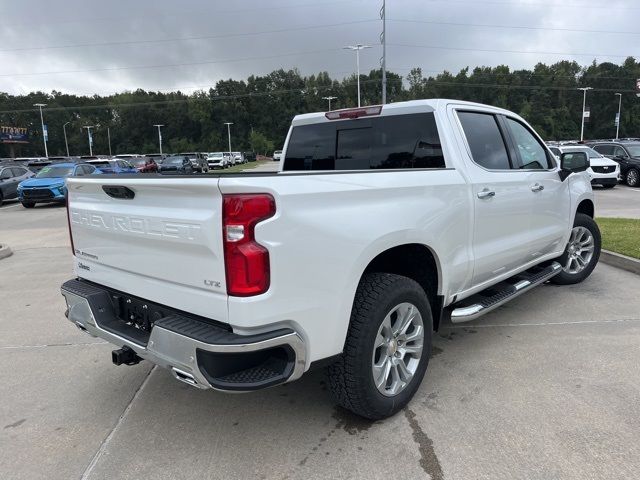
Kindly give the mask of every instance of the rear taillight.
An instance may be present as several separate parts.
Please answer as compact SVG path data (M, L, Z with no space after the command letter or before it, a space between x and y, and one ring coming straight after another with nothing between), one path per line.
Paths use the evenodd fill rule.
M262 294L268 290L270 281L270 266L268 250L255 241L255 226L260 222L273 216L276 211L275 199L270 194L230 194L223 196L223 235L227 291L229 295L242 297Z
M67 213L68 227L70 242L72 251L72 255L76 256L75 255L75 251L72 233L71 226L70 214L69 205L69 189L67 185L66 199L65 197L65 200Z

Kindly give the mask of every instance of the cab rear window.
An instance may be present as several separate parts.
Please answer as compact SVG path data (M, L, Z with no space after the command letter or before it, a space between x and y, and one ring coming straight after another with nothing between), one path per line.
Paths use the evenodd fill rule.
M346 121L339 121L299 126L293 128L287 149L283 167L284 171L317 170L346 170L434 168L445 168L445 162L433 112L406 115L386 116Z

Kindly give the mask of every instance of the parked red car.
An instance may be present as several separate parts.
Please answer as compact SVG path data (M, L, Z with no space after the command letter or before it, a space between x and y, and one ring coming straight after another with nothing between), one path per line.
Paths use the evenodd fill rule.
M136 157L128 160L135 166L139 173L154 173L158 172L158 166L154 159L147 157Z

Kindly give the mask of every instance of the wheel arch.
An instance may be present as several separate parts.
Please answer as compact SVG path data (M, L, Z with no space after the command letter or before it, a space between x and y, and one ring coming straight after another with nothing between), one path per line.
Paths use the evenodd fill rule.
M390 247L380 252L370 260L360 277L368 273L390 273L407 277L417 282L425 292L430 302L433 319L433 328L437 331L439 326L443 304L443 298L440 293L443 284L441 266L437 255L429 246L418 243L407 243Z
M595 209L593 201L589 199L583 199L578 205L576 211L576 213L582 213L587 215L592 218L594 218L595 213Z

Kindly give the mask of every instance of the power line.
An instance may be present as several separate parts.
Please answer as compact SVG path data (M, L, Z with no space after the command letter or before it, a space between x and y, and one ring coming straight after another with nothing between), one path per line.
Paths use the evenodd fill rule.
M518 2L516 6L535 6L546 7L569 8L574 8L587 9L591 8L611 10L639 10L640 7L624 7L608 4L599 5L593 4L576 4L566 3L560 4L532 2ZM513 7L515 5L511 2L483 0L479 1L461 0L424 0L425 3L435 3L458 4L472 4L477 6L488 5L505 5Z
M529 30L552 31L588 33L613 34L636 35L640 35L640 32L634 31L623 31L597 30L570 28L550 27L523 26L517 25L480 24L455 22L431 21L423 20L401 19L387 19L392 22L426 24L436 25L455 26L466 27L489 28L518 29Z
M561 52L539 51L508 50L506 49L486 49L472 48L450 47L431 45L398 44L392 43L387 46L403 47L448 50L460 51L479 52L502 53L528 54L551 55L581 56L596 57L611 57L626 58L633 55L604 54L600 53L579 53Z
M117 108L124 108L159 105L204 101L221 101L252 97L261 97L273 95L281 95L289 93L302 93L306 86L302 86L297 88L260 92L252 92L244 94L222 95L217 95L201 98L188 96L184 98L144 102L122 103L112 103L97 105L57 106L51 106L47 108L48 112L56 111L71 110L75 111L82 110ZM0 111L0 114L19 113L28 113L36 111L38 109L18 109L14 110L6 110ZM335 87L332 85L320 85L312 88L317 91L329 90ZM379 84L379 79L362 80L360 84L369 84L374 83ZM355 86L357 82L343 83L339 86ZM389 81L396 81L400 82L402 79L389 79Z
M297 31L305 31L311 29L316 29L376 22L380 19L370 19L368 20L363 20L344 22L329 24L305 26L252 32L196 36L188 37L179 37L159 39L153 39L122 41L102 42L78 44L72 44L45 46L25 47L6 49L0 49L2 53L7 52L30 51L40 50L59 49L94 47L115 46L141 44L172 43L177 42L199 40L206 40L223 38L253 36Z
M230 59L172 64L143 65L133 66L113 67L89 69L40 72L15 73L7 74L0 74L0 77L35 76L46 75L51 75L77 73L102 72L107 71L116 71L140 69L145 69L166 68L227 63L268 59L314 54L332 52L342 49L336 48L307 51L284 54L238 58Z
M254 12L280 10L288 10L302 8L317 7L321 7L325 8L331 5L341 5L352 3L361 3L363 0L340 0L328 2L318 2L303 4L297 3L279 6L259 7L243 9L227 10L217 10L215 13L216 16L227 14L241 14L249 12ZM75 23L90 23L131 20L132 16L124 17L109 17L62 19L57 19L54 21L56 25ZM165 14L153 14L145 15L144 19L169 17L199 15L210 14L211 12L196 11L186 12L183 10L179 12L173 12ZM2 17L5 21L13 26L19 22L9 17ZM34 23L33 19L29 19L28 22L20 22L27 23L29 27L33 27ZM51 24L52 20L49 17L41 23Z

